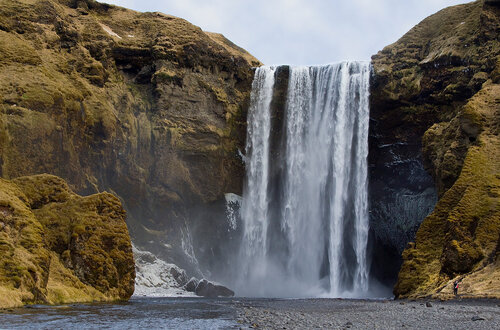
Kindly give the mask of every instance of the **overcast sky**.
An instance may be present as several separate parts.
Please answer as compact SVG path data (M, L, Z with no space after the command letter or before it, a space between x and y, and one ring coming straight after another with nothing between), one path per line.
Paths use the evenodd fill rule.
M394 42L416 24L426 17L448 6L470 2L470 0L100 0L140 11L158 11L183 18L207 31L223 33L230 40L247 50L265 64L285 64L300 65L323 64L344 60L367 60L374 54L385 46Z

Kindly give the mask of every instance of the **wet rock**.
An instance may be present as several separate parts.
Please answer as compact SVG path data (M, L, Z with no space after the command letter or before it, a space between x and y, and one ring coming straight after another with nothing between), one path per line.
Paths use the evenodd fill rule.
M433 306L430 302L426 302L426 307L432 307Z
M186 273L185 270L179 268L173 267L170 269L170 273L174 278L179 285L179 286L183 286L184 285L188 282L188 278Z
M193 277L186 283L184 287L186 291L191 292L195 292L197 285L198 287L199 281L199 280Z
M234 292L228 288L218 284L213 283L203 278L196 287L195 292L196 295L210 298L223 297L230 297L234 296Z

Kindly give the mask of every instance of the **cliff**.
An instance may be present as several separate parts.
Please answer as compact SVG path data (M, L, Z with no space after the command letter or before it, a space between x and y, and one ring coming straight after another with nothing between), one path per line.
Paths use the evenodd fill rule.
M40 173L51 173L66 179L73 190L82 194L111 191L120 197L128 213L127 223L137 245L161 255L166 259L194 271L199 266L189 261L197 247L192 244L197 234L217 239L217 229L211 216L223 211L224 192L240 193L244 168L236 150L243 147L245 134L245 116L253 75L252 67L260 64L256 59L218 34L204 32L199 28L179 18L159 13L141 13L93 1L59 0L5 0L0 3L0 144L0 175L6 179Z
M118 199L109 193L103 193L82 197L72 192L61 178L49 175L37 175L17 178L11 181L0 179L0 308L15 307L25 304L47 303L54 304L84 302L126 300L133 294L134 288L135 270L130 239L125 221L125 213Z
M373 144L373 159L377 160L381 144L412 146L415 161L420 162L434 180L439 199L433 211L420 226L413 243L408 244L403 254L403 262L394 291L396 297L419 297L426 296L447 297L452 294L451 283L456 279L462 280L461 293L470 296L500 297L499 247L500 243L500 205L499 201L500 177L500 142L499 138L500 112L500 44L498 38L500 34L500 9L498 1L477 1L468 4L447 8L424 20L393 45L387 47L373 57L374 74L372 96L373 135L378 143ZM405 155L405 151L392 150L392 156ZM409 177L415 173L405 172Z
M1 289L15 292L12 306L27 302L66 302L117 299L126 299L132 292L131 256L125 239L124 214L116 199L103 191L115 192L127 211L127 223L136 245L196 275L201 271L223 272L228 261L223 257L235 246L219 243L230 241L224 214L224 193L241 193L245 170L237 149L243 150L253 70L260 62L219 34L206 32L180 18L158 13L141 13L89 0L2 0L0 8L0 176L11 181L1 180L7 206L0 214L11 222L0 221L5 249L12 250L0 274L5 280ZM373 248L372 273L376 279L394 286L396 297L449 296L453 279L462 279L462 292L471 296L500 296L499 270L499 152L500 16L498 0L482 0L446 9L424 20L406 35L374 56L371 95L370 151L370 244ZM281 131L288 70L284 66L277 72L272 124L274 137ZM15 230L30 228L27 243L7 235L17 223L23 225ZM19 177L49 172L65 179L68 185L53 177ZM277 139L272 139L271 152L278 153ZM115 258L126 260L121 266L111 262ZM116 230L121 243L110 240ZM92 240L101 236L104 245ZM111 218L118 228L106 223ZM78 198L72 191L88 196ZM128 274L117 280L117 274ZM72 224L77 217L82 223Z

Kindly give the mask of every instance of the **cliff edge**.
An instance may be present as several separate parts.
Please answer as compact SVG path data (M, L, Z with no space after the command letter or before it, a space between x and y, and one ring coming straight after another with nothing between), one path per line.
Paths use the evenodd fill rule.
M373 57L374 79L372 90L372 114L383 139L396 143L409 143L413 140L419 141L424 166L435 182L439 199L433 211L419 227L414 243L409 243L403 254L403 262L394 291L396 297L421 297L425 296L448 297L452 295L452 282L457 279L461 281L460 293L465 296L478 297L500 297L500 141L499 137L500 121L500 9L499 1L477 1L467 4L447 8L424 20L393 45L387 47Z

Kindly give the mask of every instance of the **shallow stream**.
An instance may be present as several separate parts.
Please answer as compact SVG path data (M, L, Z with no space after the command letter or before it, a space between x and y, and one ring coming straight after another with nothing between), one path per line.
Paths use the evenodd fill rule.
M476 300L458 299L444 302L432 300L403 301L399 300L317 299L286 299L238 298L216 299L178 297L170 298L133 297L129 302L117 304L77 304L61 306L34 306L0 311L0 329L170 329L234 329L254 327L270 329L311 329L315 328L332 329L396 329L500 329L500 301L492 299Z
M238 328L236 310L230 299L172 298L139 298L133 297L129 302L109 304L77 304L58 306L45 306L37 305L0 312L0 329L20 328L25 329L66 329L71 328L88 329L204 329Z

